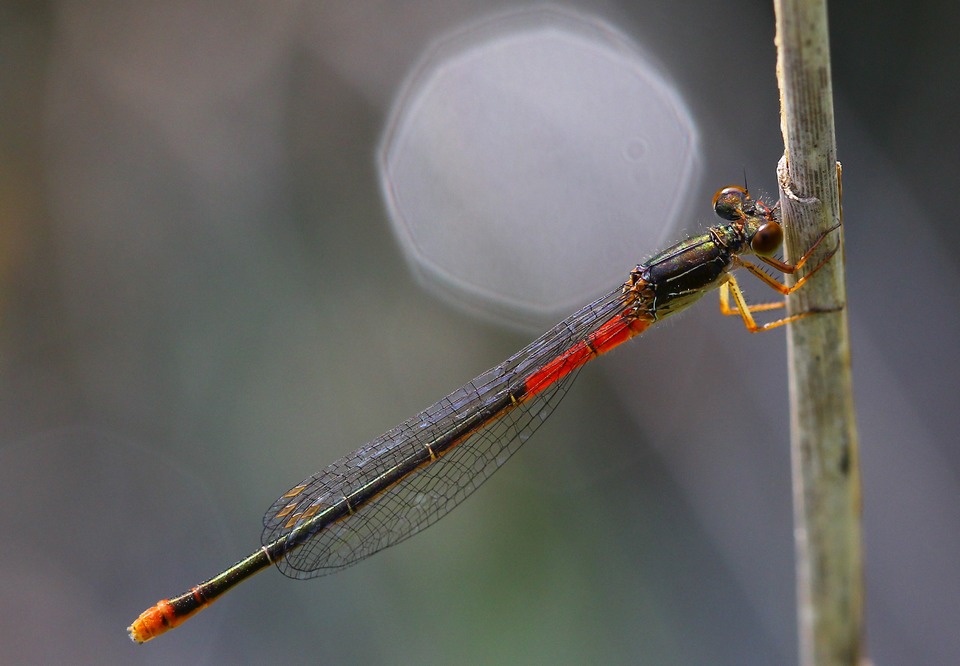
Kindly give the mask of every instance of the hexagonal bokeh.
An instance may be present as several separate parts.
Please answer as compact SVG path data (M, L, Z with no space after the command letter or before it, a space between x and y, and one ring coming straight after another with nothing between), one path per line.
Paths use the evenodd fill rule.
M380 149L380 176L392 222L410 263L427 287L461 306L520 323L543 324L563 316L624 280L629 270L672 236L677 218L685 212L683 193L696 185L701 170L696 128L680 96L636 46L608 25L554 9L540 9L499 16L440 40L415 68L398 97Z

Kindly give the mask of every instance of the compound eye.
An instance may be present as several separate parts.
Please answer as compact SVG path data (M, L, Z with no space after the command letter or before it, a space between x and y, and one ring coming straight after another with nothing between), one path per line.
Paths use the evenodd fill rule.
M750 242L752 251L759 256L769 256L773 254L781 247L783 240L783 233L781 225L779 223L771 221L764 224L756 231Z
M713 206L716 214L721 218L730 221L740 220L744 215L744 207L749 198L747 191L743 187L731 186L722 189L717 192L713 199Z

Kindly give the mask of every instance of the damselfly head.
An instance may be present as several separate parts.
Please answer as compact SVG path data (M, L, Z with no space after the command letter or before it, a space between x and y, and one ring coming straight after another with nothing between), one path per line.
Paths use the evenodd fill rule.
M762 256L770 256L778 251L783 241L783 231L771 210L761 202L753 201L745 187L729 186L719 190L714 196L713 205L715 212L720 218L733 222L743 221L751 249L755 254Z

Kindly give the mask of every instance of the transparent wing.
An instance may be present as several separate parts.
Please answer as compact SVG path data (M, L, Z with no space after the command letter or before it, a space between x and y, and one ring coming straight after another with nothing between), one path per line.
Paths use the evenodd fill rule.
M489 478L537 429L561 401L578 373L578 368L523 396L526 380L575 345L587 339L591 333L623 309L622 291L618 289L579 311L507 360L372 442L307 479L277 499L264 516L263 545L289 538L289 548L276 566L291 578L307 578L333 573L400 541L436 522ZM347 498L366 497L361 504Z

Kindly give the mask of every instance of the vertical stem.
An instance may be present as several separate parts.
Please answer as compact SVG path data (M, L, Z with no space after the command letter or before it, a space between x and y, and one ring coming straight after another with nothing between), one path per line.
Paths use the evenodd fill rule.
M789 313L816 310L830 311L789 325L788 351L797 569L800 663L804 666L855 665L863 658L863 588L860 515L861 499L857 437L854 412L842 250L820 270L816 278L789 297ZM785 154L778 167L788 261L799 256L823 232L840 220L839 176L834 125L826 0L774 0L777 23L778 66ZM842 242L842 228L823 242L825 252Z

